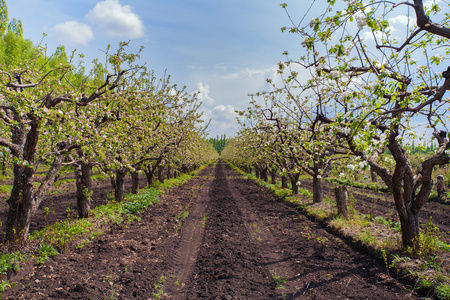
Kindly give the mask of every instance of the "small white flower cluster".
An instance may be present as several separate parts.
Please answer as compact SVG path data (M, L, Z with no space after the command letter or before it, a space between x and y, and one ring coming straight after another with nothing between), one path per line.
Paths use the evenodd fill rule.
M427 67L422 65L419 65L417 68L417 72L420 74L425 74L427 71Z
M357 25L359 30L362 30L363 28L367 23L364 15L358 15L356 18Z
M366 169L364 168L368 165L367 161L363 161L359 162L359 168L362 169Z
M357 1L358 0L349 0L348 3L349 1L349 5L356 5Z
M334 70L330 72L330 75L334 78L338 78L340 76L340 72L338 70Z

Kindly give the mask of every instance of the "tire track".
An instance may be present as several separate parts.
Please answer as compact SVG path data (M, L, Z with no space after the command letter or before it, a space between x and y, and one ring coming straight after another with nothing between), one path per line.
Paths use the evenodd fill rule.
M204 219L206 210L210 203L210 197L208 197L211 187L212 180L209 179L204 185L199 194L193 200L189 211L189 215L186 219L181 230L181 236L180 245L175 254L168 273L169 277L165 283L163 288L165 292L164 297L166 299L181 299L186 291L187 284L192 274L193 269L196 263L199 250L204 233Z

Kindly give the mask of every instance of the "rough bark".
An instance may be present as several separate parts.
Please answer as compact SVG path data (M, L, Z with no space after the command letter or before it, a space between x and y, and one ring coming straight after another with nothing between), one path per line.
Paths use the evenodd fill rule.
M131 193L133 194L137 194L139 189L139 176L138 172L131 172L132 184L131 189Z
M281 188L287 189L288 187L288 178L286 176L282 176L281 179Z
M377 181L378 177L376 173L377 172L371 171L371 179L372 183L376 183Z
M81 162L79 166L78 165L75 171L76 183L76 189L77 207L79 218L88 218L90 215L91 190L92 182L92 167L89 163Z
M313 177L313 203L318 203L322 202L322 198L323 188L322 179L316 175L314 176Z
M172 166L171 168L170 166L166 168L166 173L167 179L171 179L172 177Z
M267 168L262 168L261 172L260 173L260 178L266 182L268 182L268 177L267 170L268 172Z
M347 198L347 187L343 186L336 186L334 192L335 190L336 206L337 204L338 213L347 219L348 219Z
M57 174L61 166L64 156L62 152L64 146L62 143L58 152L46 176L36 192L33 186L35 169L32 167L15 164L13 168L14 178L13 188L10 196L7 201L9 208L5 225L5 237L7 241L14 243L24 244L27 240L31 218L43 200L46 193L56 180ZM29 163L34 164L34 154L36 148L30 147L25 147L24 156Z
M1 172L2 170L2 175L5 176L6 176L6 158L7 157L3 156L2 161L2 168Z
M274 184L275 186L276 182L276 176L277 174L275 169L274 169L272 170L271 171L271 184Z
M124 168L120 168L115 171L116 175L115 177L111 177L111 183L114 189L115 197L115 201L120 202L124 201L125 192L124 187L125 181L125 177L128 172L128 169Z
M260 178L260 174L259 169L256 165L255 168L255 176L258 178Z
M162 183L164 183L165 180L164 175L164 168L165 167L161 166L159 167L158 168L157 174L158 176L158 180Z
M146 171L145 173L147 181L147 183L150 187L153 184L154 180L154 174L155 170L149 170L151 171Z
M291 176L291 185L292 193L295 195L297 195L299 190L299 185L297 184L300 176L300 174L298 173Z

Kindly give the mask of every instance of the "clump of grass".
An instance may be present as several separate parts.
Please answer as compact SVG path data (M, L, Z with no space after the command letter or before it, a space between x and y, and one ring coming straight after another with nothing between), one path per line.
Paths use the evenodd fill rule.
M83 219L73 220L65 219L67 220L62 220L44 228L39 231L33 232L30 236L30 240L35 240L39 239L42 243L50 245L60 250L63 250L69 242L79 237L83 234L86 234L92 231L93 223L88 219Z
M37 264L41 265L42 264L51 257L58 255L58 251L51 245L44 243L40 246L39 254L38 258L36 260Z
M166 278L164 274L162 274L159 278L157 282L154 284L154 288L155 292L153 293L152 294L152 298L150 299L161 299L163 294L163 286L166 280Z
M279 276L273 271L271 271L271 275L274 281L275 281L276 287L278 289L284 289L285 287L286 282L286 278L283 278Z
M159 191L154 188L148 188L140 193L134 195L129 193L125 198L125 203L121 207L122 213L127 214L135 214L141 212L146 208L151 205L158 203L158 197Z

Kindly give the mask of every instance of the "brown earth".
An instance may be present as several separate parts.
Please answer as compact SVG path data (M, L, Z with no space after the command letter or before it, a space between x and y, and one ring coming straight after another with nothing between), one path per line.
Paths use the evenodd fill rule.
M195 178L183 185L172 189L163 196L159 204L154 205L140 215L142 221L114 226L111 230L81 249L71 249L49 260L42 266L34 267L31 272L20 274L13 280L19 282L3 294L4 299L150 299L160 297L164 299L399 299L418 299L417 295L388 275L384 264L370 255L357 250L298 212L295 207L271 195L251 181L241 178L225 163L217 163L199 172Z

